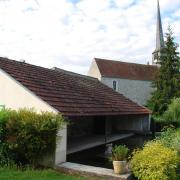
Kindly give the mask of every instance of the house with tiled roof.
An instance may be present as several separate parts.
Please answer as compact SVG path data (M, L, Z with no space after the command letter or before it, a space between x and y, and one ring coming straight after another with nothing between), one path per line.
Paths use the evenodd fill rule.
M152 86L152 82L155 78L156 75L158 71L158 66L154 65L149 65L132 63L119 61L110 60L97 58L94 58L87 75L97 78L104 84L110 87L116 91L124 95L124 96L141 105L145 105L147 101L150 97L153 90Z
M159 66L159 62L161 58L161 56L164 56L162 52L164 47L164 41L163 30L162 26L160 10L159 1L157 1L157 12L156 35L156 47L154 51L152 53L152 65L139 64L127 62L111 60L107 59L94 58L87 75L97 78L104 84L110 87L116 91L124 95L124 96L141 105L146 105L147 101L151 96L152 91L153 93L152 82L155 78L158 71Z
M136 132L146 133L149 132L150 118L149 120L150 111L144 107L137 104L121 94L114 91L110 88L102 83L97 79L56 68L52 69L45 68L18 61L10 60L6 58L0 58L0 87L1 91L0 96L0 105L9 108L16 110L20 108L33 108L37 111L48 111L62 114L69 121L68 126L61 130L59 132L57 136L57 143L55 163L60 163L66 161L67 155L90 148L102 145L123 138L130 136Z

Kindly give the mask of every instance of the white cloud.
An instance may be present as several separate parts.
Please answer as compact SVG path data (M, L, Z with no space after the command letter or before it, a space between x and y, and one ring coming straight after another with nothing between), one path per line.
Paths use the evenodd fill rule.
M122 8L126 8L130 6L131 4L135 2L135 0L114 0L114 3L118 6L116 7Z
M26 59L27 62L47 67L57 66L80 73L86 73L93 58L98 57L121 60L141 63L145 63L151 60L151 54L155 47L156 4L156 0L87 0L83 0L79 1L75 4L71 3L70 0L22 0L0 1L0 48L1 46L0 56L4 56L16 59ZM167 25L171 22L176 37L176 41L180 44L179 28L180 30L179 15L180 4L179 0L165 0L160 1L163 20L164 33L166 31Z
M175 12L173 15L174 17L179 18L180 18L180 8L176 11Z

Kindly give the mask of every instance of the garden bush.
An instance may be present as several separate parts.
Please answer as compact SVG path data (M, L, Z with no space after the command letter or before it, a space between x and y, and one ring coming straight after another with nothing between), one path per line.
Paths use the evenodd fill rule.
M175 127L168 128L170 127L166 128L165 128L163 132L162 131L161 136L156 138L158 140L165 146L177 151L178 153L179 159L180 157L180 128L178 129L173 128ZM177 172L179 176L179 180L180 178L180 161L178 164L178 170Z
M58 129L63 125L64 121L62 116L54 113L46 112L37 113L32 109L20 109L19 111L7 110L0 110L0 130L1 136L0 143L0 147L3 147L4 150L1 152L1 156L8 157L16 163L24 164L29 163L33 165L37 165L39 161L43 156L52 152L55 150L56 142L56 134Z
M173 180L177 178L177 173L176 173L179 161L179 158L177 154L177 151L164 146L160 141L156 140L157 141L152 141L147 143L142 150L136 150L133 152L133 156L130 162L130 166L135 177L142 180Z
M178 129L173 128L175 127L171 127L166 128L162 131L161 136L156 138L158 140L165 146L178 151L178 152L180 156L180 128Z
M5 139L7 134L6 125L6 123L8 119L8 114L9 114L7 110L1 110L0 113L0 166L1 166L8 163L9 164L11 157L10 159L9 155L10 157L7 144L5 143Z
M167 111L164 113L163 118L165 121L165 122L170 123L174 123L178 125L179 127L180 125L180 98L176 98L172 100L171 104L169 104Z
M161 126L161 130L162 130L164 126L168 126L172 125L178 127L180 127L180 98L174 98L168 106L168 109L160 116L153 116L154 120L155 120L156 124Z

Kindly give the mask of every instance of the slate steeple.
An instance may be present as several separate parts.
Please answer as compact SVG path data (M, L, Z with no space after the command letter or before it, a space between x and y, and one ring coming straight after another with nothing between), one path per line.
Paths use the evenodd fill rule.
M159 0L157 0L157 18L156 33L156 48L155 50L152 54L153 58L152 56L152 64L157 64L160 58L160 57L162 54L161 52L164 47L164 41L163 32L161 18L160 9Z

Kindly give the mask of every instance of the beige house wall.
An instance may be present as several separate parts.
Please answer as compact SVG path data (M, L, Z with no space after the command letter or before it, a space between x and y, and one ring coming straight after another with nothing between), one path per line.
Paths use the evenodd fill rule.
M92 77L97 78L100 80L101 79L101 75L98 67L96 62L95 61L94 59L91 64L90 68L87 75Z
M18 82L5 72L4 71L0 69L0 105L5 105L6 108L10 108L16 110L17 110L21 108L34 108L37 112L46 111L51 112L58 113L58 111L38 97L32 92ZM58 132L57 137L57 145L55 157L55 163L58 164L66 161L66 140L67 128L66 125L63 129Z
M48 111L56 113L59 112L53 108L45 102L39 98L34 94L10 76L4 72L0 69L0 105L5 105L5 107L17 110L20 108L33 108L39 112L42 111Z

